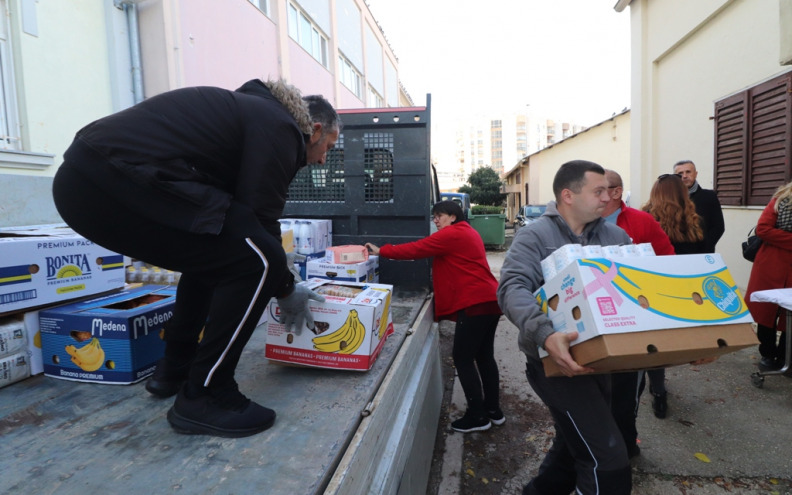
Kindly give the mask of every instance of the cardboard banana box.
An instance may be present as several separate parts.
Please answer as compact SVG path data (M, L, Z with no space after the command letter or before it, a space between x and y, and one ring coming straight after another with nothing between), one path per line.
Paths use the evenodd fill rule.
M125 274L123 256L99 246L77 234L64 224L18 227L8 227L0 229L0 315L11 314L20 310L63 302L119 289L125 285Z
M286 328L281 321L280 307L274 298L267 307L267 340L265 354L271 361L314 367L366 371L373 366L388 336L394 332L390 308L393 286L384 284L348 282L339 282L314 278L301 283L325 297L325 303L310 301L310 309L316 324L313 330L305 326L298 332Z
M172 316L175 300L176 288L169 286L147 285L125 289L112 295L40 310L39 317L44 373L49 376L70 380L119 384L133 383L148 377L163 354L165 345L161 335L164 325Z
M609 259L599 258L577 260L560 272L535 293L538 302L550 318L555 329L562 332L579 331L579 338L572 342L571 353L579 364L589 366L600 372L621 371L678 365L739 350L757 344L751 325L753 321L741 294L719 254L616 258ZM554 362L540 349L547 376L556 376L560 374Z

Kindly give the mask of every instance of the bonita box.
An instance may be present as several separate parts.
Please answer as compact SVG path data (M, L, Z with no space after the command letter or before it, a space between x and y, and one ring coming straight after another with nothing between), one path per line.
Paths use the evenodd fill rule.
M751 326L753 321L740 292L719 254L699 254L695 255L657 256L606 259L602 258L575 260L535 293L538 303L551 319L555 330L563 332L579 331L579 338L573 342L570 351L576 362L601 372L634 370L683 364L700 359L714 357L758 344ZM547 376L559 376L560 371L544 350L539 349Z
M99 246L77 234L67 226L59 224L22 227L9 227L0 229L0 314L6 314L29 308L81 298L121 288L126 283L123 256Z
M151 374L157 362L163 355L165 346L161 334L164 324L171 318L175 302L176 288L168 286L147 285L139 287L129 288L115 294L41 310L39 317L44 373L49 376L71 380L119 384L128 384L142 380Z
M371 368L379 354L388 336L394 332L390 309L393 286L384 284L345 282L337 282L321 279L310 279L301 283L325 297L325 303L309 301L312 315L315 321L315 330L304 328L299 334L289 332L280 321L280 309L275 298L268 305L267 341L265 355L269 360L315 367L365 371Z

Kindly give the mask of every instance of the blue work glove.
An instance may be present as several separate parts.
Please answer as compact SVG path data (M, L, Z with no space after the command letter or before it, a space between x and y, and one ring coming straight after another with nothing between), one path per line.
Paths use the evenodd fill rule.
M297 284L292 293L287 296L278 299L281 315L281 321L287 330L299 335L302 330L303 322L310 329L314 329L314 320L309 308L309 300L312 299L319 302L324 302L325 298L321 295L314 292L302 285Z

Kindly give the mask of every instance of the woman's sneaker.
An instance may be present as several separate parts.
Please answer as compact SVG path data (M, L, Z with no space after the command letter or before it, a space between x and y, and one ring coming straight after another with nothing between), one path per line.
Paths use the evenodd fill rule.
M469 409L463 417L451 423L452 429L458 432L466 433L471 432L488 430L491 426L491 422L487 417L477 413L472 413Z
M500 408L495 408L497 409L487 411L487 416L491 423L497 426L500 426L504 424L506 420L505 416Z

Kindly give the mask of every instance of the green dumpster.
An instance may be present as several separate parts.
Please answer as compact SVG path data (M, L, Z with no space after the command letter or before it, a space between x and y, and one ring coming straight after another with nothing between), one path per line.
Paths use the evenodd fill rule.
M469 217L469 222L474 229L479 233L483 241L486 246L496 246L500 248L505 244L505 232L506 214L483 214L475 215L471 214Z

